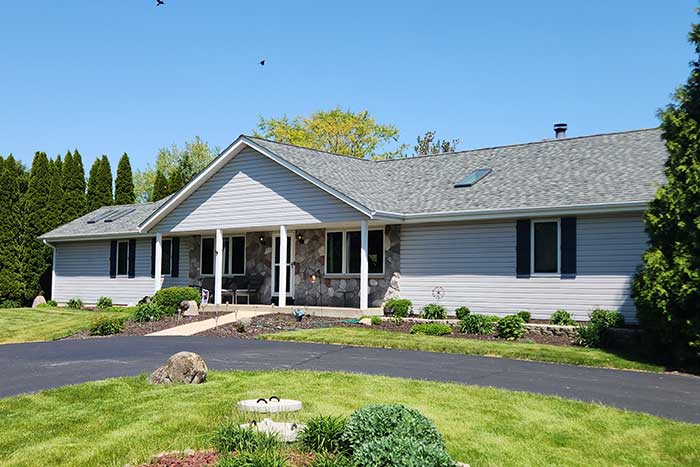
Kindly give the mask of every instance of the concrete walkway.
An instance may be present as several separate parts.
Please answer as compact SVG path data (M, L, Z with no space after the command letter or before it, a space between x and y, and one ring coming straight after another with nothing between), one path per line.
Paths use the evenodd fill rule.
M239 320L247 320L259 315L267 313L258 311L236 311L218 317L177 326L163 330L148 334L146 336L191 336L219 326L235 322Z

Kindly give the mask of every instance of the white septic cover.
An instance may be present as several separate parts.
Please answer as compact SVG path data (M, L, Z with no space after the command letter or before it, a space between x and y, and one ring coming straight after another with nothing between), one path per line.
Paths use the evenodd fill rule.
M253 422L240 425L242 428L255 430L261 432L278 436L281 441L286 442L292 442L296 441L299 432L303 430L306 427L302 424L275 422L268 418L266 418L259 422Z
M240 400L237 404L238 409L250 412L272 413L283 412L292 412L302 410L302 402L298 400L282 399L273 396L268 399L260 398L261 399Z

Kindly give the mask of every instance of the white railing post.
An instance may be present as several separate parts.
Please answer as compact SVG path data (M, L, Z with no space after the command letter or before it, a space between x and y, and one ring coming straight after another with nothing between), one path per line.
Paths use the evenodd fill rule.
M219 306L222 302L222 286L223 264L223 234L221 229L217 229L215 237L215 284L214 303Z
M279 268L279 282L278 286L279 296L278 303L280 307L286 306L286 281L287 273L286 269L287 257L287 233L286 226L282 225L280 227Z
M360 309L364 310L368 308L368 221L364 219L361 223L361 243L360 266Z
M159 291L161 288L162 282L162 267L162 233L156 233L155 240L154 270L154 293Z

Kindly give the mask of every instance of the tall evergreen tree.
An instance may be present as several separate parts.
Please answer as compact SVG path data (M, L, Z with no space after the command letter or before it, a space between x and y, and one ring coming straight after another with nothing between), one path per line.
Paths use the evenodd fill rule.
M95 160L91 168L87 186L87 212L92 211L101 207L113 204L112 187L112 177L110 164L106 156L103 156Z
M183 172L180 167L176 167L172 172L168 180L168 194L174 193L178 191L185 186L186 183L183 174Z
M27 191L22 198L22 274L25 286L25 300L30 300L36 295L42 292L40 283L43 275L47 272L50 264L51 251L37 237L50 230L50 201L49 197L51 172L48 159L45 153L37 152L32 163Z
M63 221L68 222L86 213L85 176L81 157L76 149L73 154L67 154L63 164L63 188L64 192L63 203Z
M126 204L133 204L135 201L135 197L133 177L132 169L128 155L124 153L119 160L115 184L115 204L119 205Z
M691 62L692 70L687 83L676 90L674 102L661 113L663 135L669 155L665 166L666 184L659 189L645 216L645 227L650 239L650 248L643 256L643 264L635 279L633 294L639 322L660 344L659 350L674 362L700 362L700 24L693 24L689 38L697 55L696 61Z
M17 170L17 164L13 157L9 156L5 161L0 157L0 206L0 301L5 300L21 301L24 297L21 267L20 212L20 205L19 174Z
M52 165L52 173L49 190L49 208L48 213L49 219L47 227L49 231L61 226L63 222L62 205L63 207L63 198L62 175L63 165L60 154L58 155Z
M169 195L168 183L166 178L161 171L157 171L154 183L153 191L151 197L151 201L157 201Z

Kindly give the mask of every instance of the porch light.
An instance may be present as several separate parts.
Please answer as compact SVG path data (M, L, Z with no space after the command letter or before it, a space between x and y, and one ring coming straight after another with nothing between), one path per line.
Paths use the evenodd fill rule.
M264 235L260 235L259 240L260 244L264 244L265 243L265 239Z
M300 231L297 235L297 239L299 242L303 242L304 238L302 233Z

